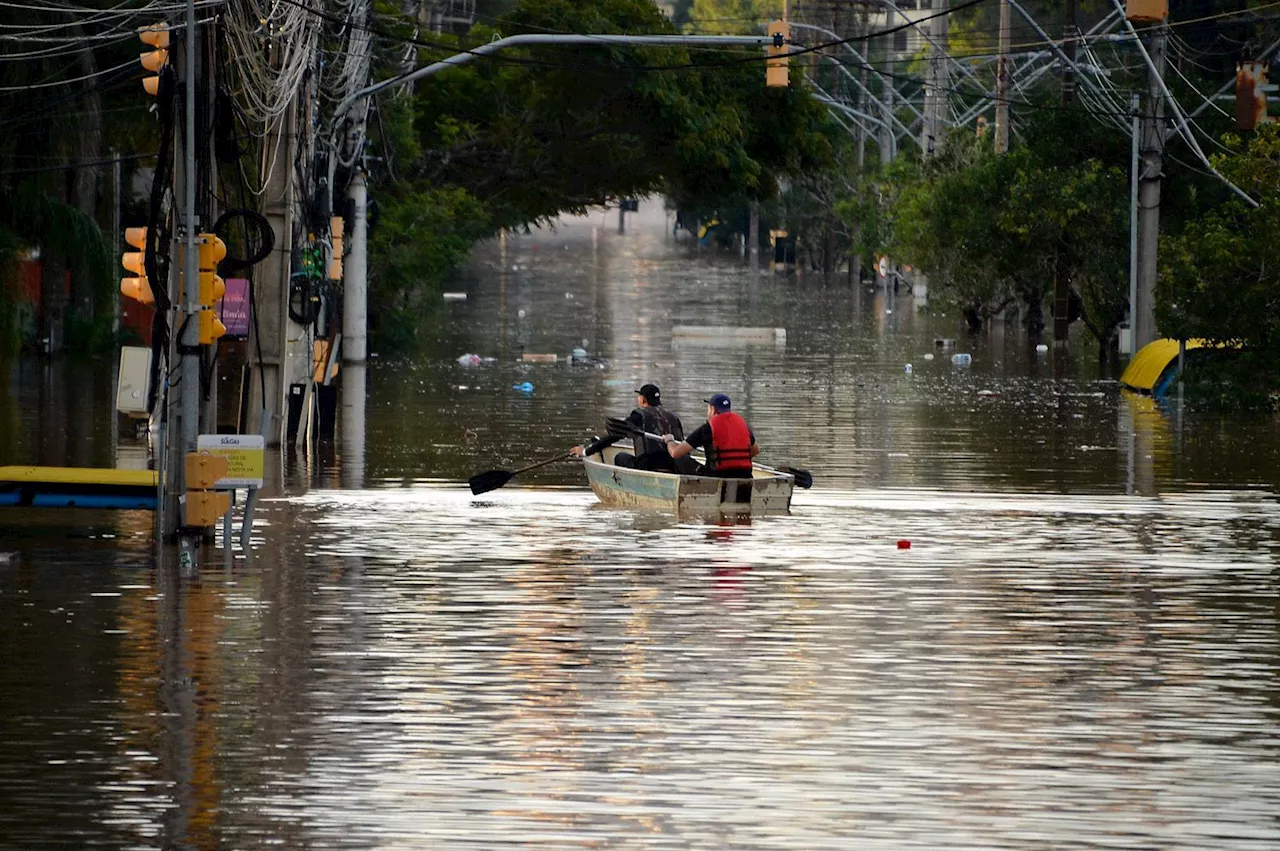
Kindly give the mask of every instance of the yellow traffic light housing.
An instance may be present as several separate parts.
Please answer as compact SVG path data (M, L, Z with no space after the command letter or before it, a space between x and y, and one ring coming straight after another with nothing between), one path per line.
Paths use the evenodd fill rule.
M140 61L144 69L152 72L153 76L144 77L142 83L145 91L152 96L157 96L159 91L161 69L168 64L170 37L168 25L163 22L138 28L139 40L154 49L140 54Z
M1125 15L1128 20L1133 22L1150 23L1160 22L1168 18L1168 0L1127 0L1126 4Z
M127 244L139 250L127 251L122 254L121 265L128 271L133 273L133 277L122 277L120 284L120 290L123 295L144 304L154 304L154 295L147 277L145 265L145 251L147 239L147 228L143 227L126 228L125 239Z
M205 270L215 271L218 263L226 257L227 251L226 245L217 235L210 233L199 234L198 254L199 268Z
M790 34L789 23L785 21L770 21L767 32L771 39L771 43L767 46L766 75L766 86L771 87L785 87L789 85L789 74L788 61Z
M1235 82L1236 94L1236 129L1243 131L1254 130L1258 124L1274 121L1274 117L1268 116L1267 94L1277 87L1269 82L1269 62L1238 62Z
M226 329L214 307L225 295L225 281L215 273L217 265L226 255L227 251L225 243L213 233L199 234L198 251L199 268L198 297L201 308L198 319L199 343L206 346L226 334Z

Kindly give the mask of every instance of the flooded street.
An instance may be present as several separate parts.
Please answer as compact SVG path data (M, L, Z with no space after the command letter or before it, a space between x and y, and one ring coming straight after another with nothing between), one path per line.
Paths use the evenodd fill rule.
M659 204L649 201L618 235L616 210L485 245L427 323L423 355L379 359L348 376L368 386L364 406L344 401L335 445L274 456L249 556L212 551L195 576L157 568L149 513L0 509L0 849L483 849L500 847L665 849L1038 848L1274 849L1280 846L1280 504L1275 493L1280 444L1273 419L1234 422L1130 397L1098 369L1090 347L1039 354L1013 324L965 337L958 317L917 310L910 297L746 270L739 259L673 239ZM790 514L726 525L599 507L577 462L551 464L474 498L466 477L556 456L626 413L641 382L655 381L689 430L701 423L706 395L726 391L758 435L762 461L811 470L816 487L796 492ZM146 445L113 430L111 365L0 364L0 464L146 465ZM684 339L676 326L783 327L786 339L754 344ZM561 363L517 363L522 354L558 353ZM587 350L586 363L562 362L575 346ZM463 353L495 361L463 367Z

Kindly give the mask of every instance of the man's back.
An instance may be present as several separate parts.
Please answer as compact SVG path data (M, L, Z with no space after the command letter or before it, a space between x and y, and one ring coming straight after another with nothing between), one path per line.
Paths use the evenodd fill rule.
M645 407L638 407L634 409L628 419L644 431L655 435L671 434L682 440L684 434L682 424L678 416L660 405L650 405ZM635 440L636 457L642 457L652 455L657 455L666 459L668 455L664 442L638 436Z

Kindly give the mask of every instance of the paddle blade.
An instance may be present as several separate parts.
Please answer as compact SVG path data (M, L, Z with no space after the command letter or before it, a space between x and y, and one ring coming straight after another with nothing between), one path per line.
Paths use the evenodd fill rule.
M631 436L639 430L636 427L625 419L614 417L606 417L606 431L609 436L614 438L627 437Z
M805 489L811 488L813 483L813 479L810 471L787 466L777 468L793 476L795 486Z
M504 470L491 470L471 477L468 482L473 495L478 495L503 487L512 477L514 473Z

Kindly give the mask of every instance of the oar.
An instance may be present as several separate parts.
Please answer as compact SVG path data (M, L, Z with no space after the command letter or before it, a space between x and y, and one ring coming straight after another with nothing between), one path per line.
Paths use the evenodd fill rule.
M469 485L473 495L477 495L500 488L516 475L560 461L571 459L574 455L562 453L554 457L546 459L513 471L499 470L492 470L475 475L469 479Z
M806 470L789 466L781 466L776 468L780 471L791 474L794 478L795 485L804 489L812 488L813 478L810 472Z
M612 436L628 435L635 437L641 436L662 442L662 436L645 431L624 419L609 416L606 420L607 432ZM780 466L775 469L793 476L795 485L804 489L812 488L813 478L810 472L806 470L789 466Z

